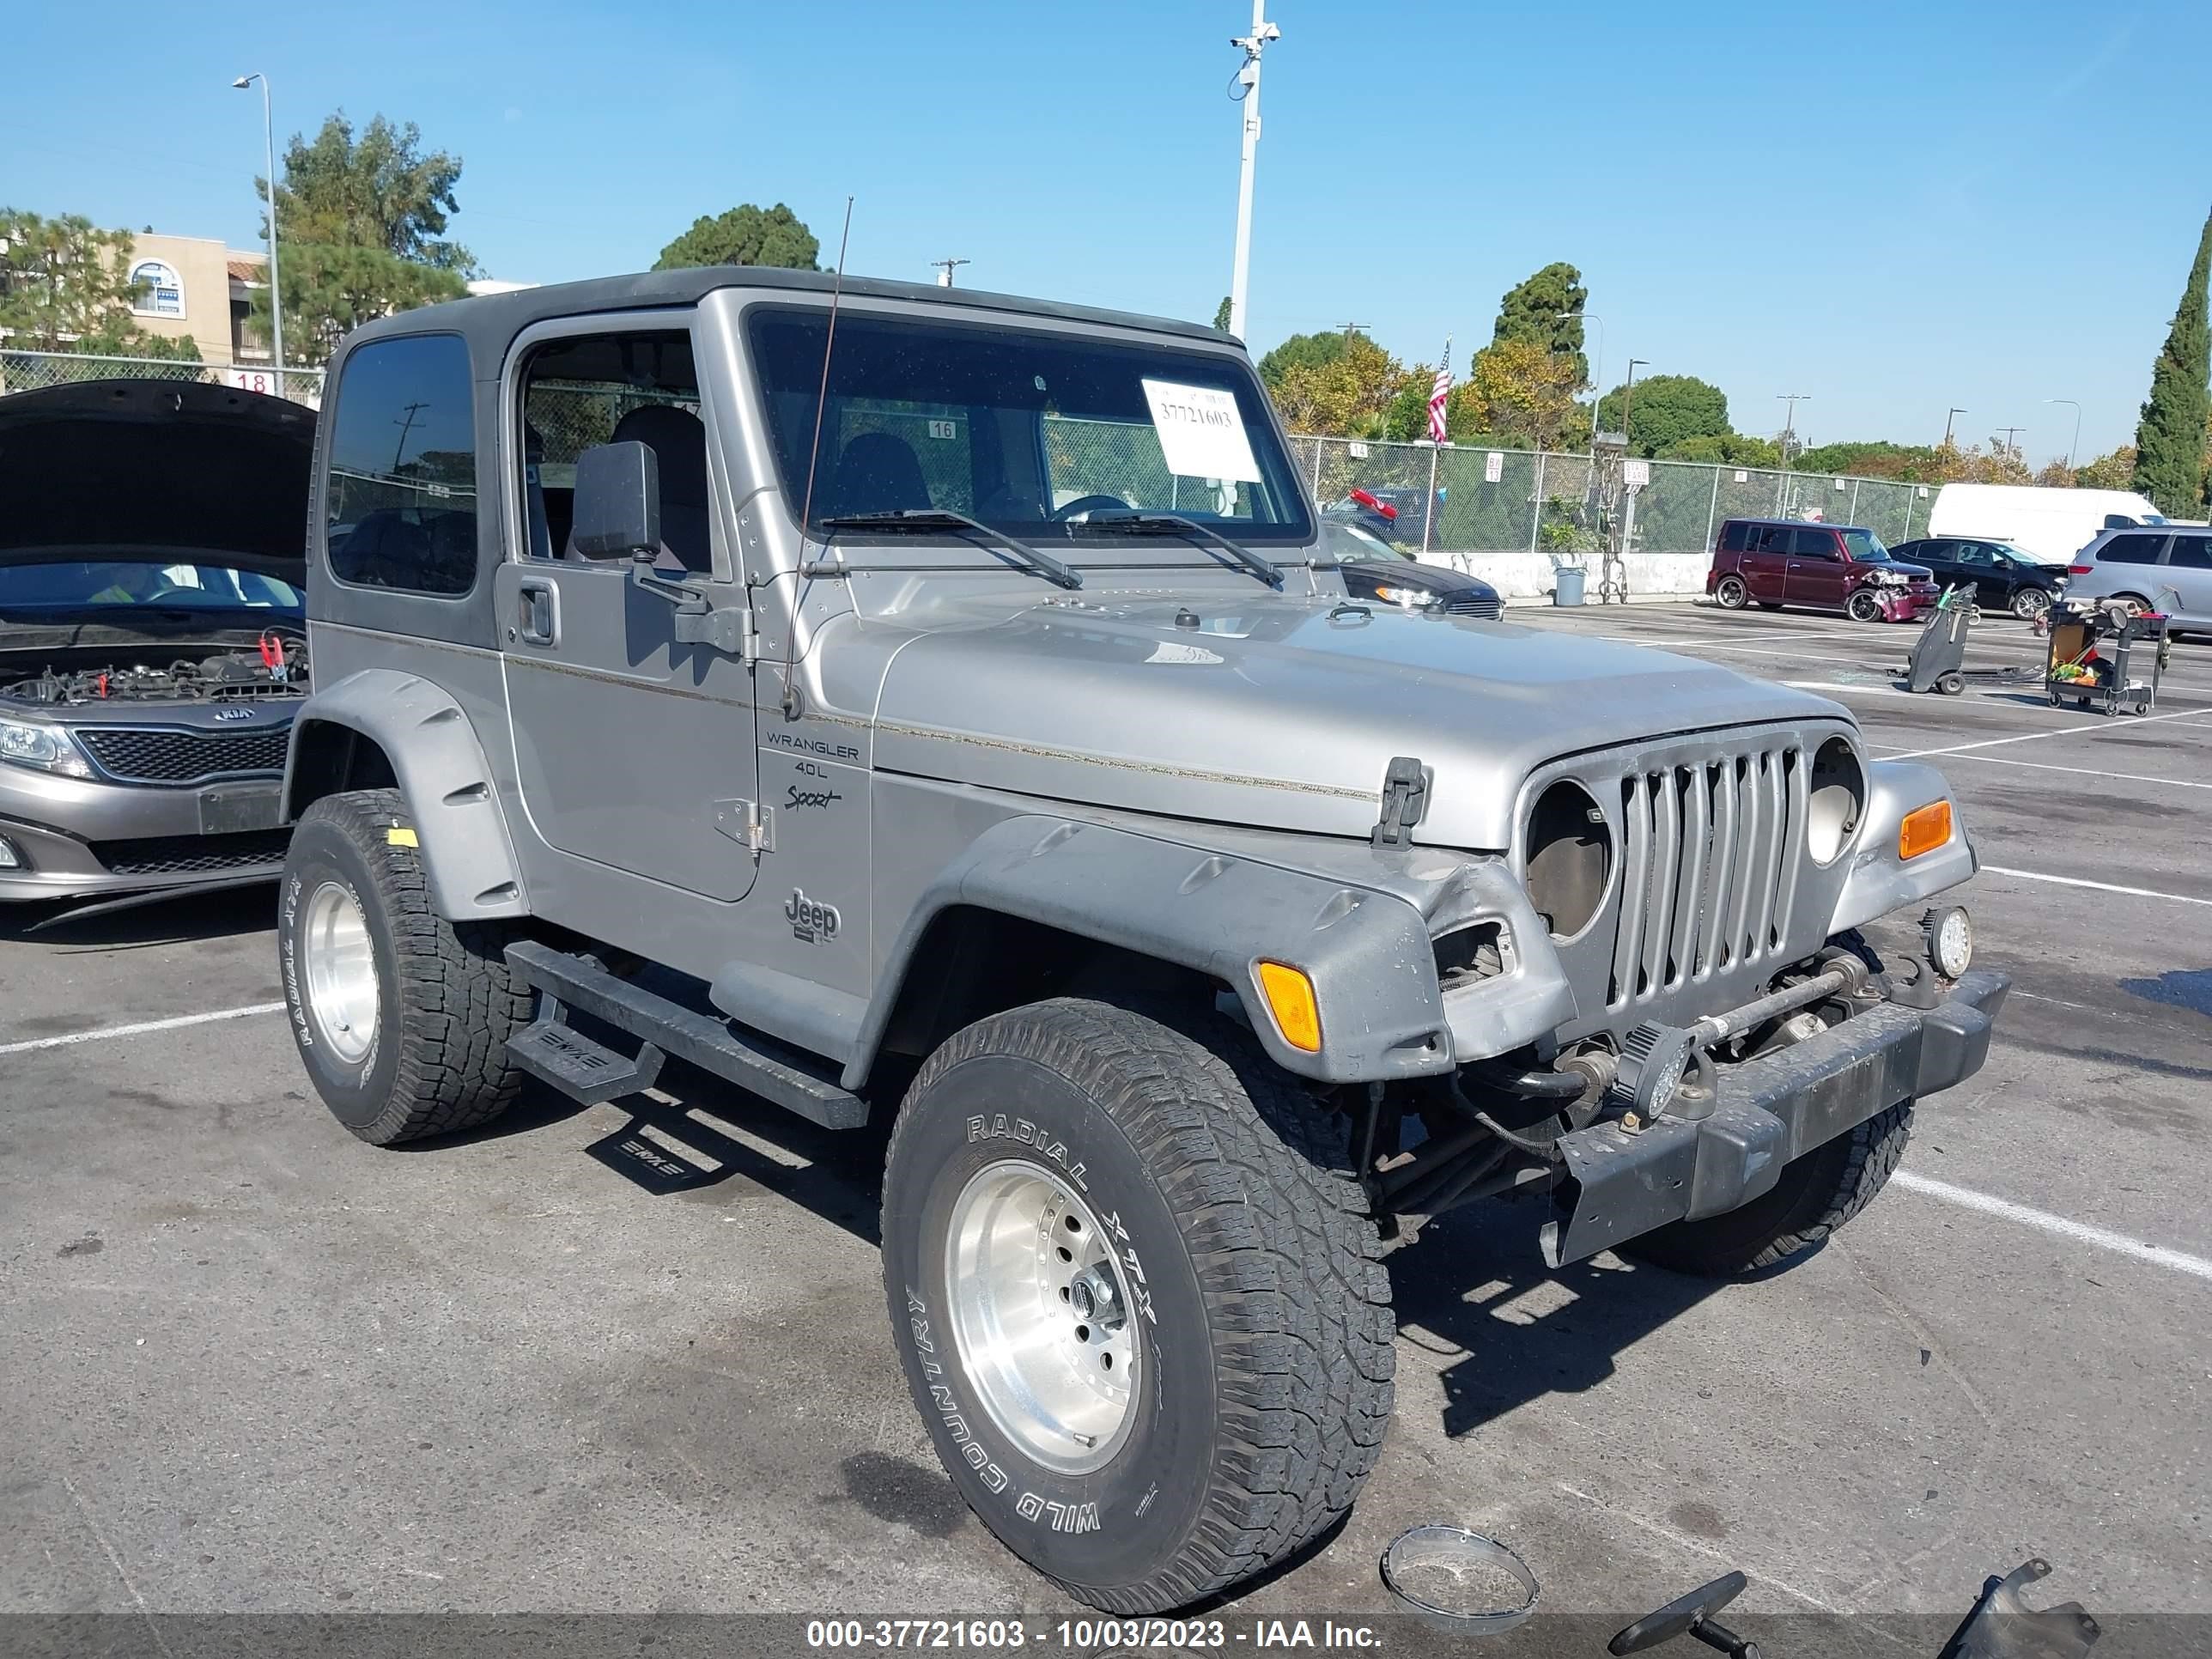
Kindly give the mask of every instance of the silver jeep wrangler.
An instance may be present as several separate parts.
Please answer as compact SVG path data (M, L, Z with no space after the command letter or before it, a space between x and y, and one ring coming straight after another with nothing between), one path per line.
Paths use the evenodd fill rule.
M1869 757L1850 714L1829 702L1679 657L1348 599L1307 486L1240 345L1207 328L961 291L724 268L534 289L405 313L356 332L337 355L318 443L307 599L316 689L295 722L285 787L293 835L280 901L281 972L305 1066L343 1124L379 1146L488 1122L530 1077L586 1103L647 1089L672 1055L831 1128L890 1117L881 1224L890 1319L916 1404L959 1491L1010 1548L1086 1602L1125 1613L1188 1605L1282 1560L1346 1511L1376 1457L1392 1401L1393 1324L1382 1251L1434 1214L1482 1197L1522 1200L1553 1266L1613 1248L1686 1272L1741 1273L1814 1244L1873 1199L1902 1153L1914 1101L1977 1070L2008 981L1971 967L1964 912L1931 911L1931 954L1877 958L1856 930L1965 882L1976 861L1937 773Z

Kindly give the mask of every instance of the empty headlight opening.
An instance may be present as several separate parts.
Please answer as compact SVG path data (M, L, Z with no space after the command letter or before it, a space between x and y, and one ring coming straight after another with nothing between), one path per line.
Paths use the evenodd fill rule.
M1817 864L1830 865L1854 842L1864 815L1866 787L1864 770L1852 745L1842 736L1826 738L1816 752L1809 781L1807 848Z
M1530 812L1527 835L1526 877L1529 899L1555 939L1565 941L1582 935L1599 913L1607 895L1613 860L1613 836L1601 808L1586 789L1571 781L1560 780L1546 787Z

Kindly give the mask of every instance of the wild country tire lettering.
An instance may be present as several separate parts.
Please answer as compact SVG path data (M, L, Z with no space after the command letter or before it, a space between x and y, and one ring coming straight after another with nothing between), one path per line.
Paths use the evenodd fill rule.
M1003 1495L1012 1482L1006 1472L975 1439L957 1399L945 1379L945 1368L937 1358L926 1304L910 1286L906 1289L909 1330L933 1405L957 1447L961 1457L994 1495ZM1102 1524L1097 1503L1070 1504L1045 1499L1026 1490L1015 1500L1015 1513L1033 1524L1047 1519L1053 1532L1076 1534L1100 1530Z

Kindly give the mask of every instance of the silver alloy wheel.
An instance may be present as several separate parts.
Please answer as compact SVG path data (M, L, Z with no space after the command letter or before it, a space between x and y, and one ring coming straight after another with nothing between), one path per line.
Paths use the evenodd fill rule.
M373 948L360 902L349 888L336 881L325 881L309 896L301 928L301 977L307 1005L319 1035L334 1054L348 1064L358 1064L373 1048L376 1034L380 990Z
M1082 1198L1053 1170L1024 1159L991 1163L971 1176L952 1203L945 1247L953 1337L963 1366L990 1418L1029 1457L1062 1474L1085 1474L1107 1464L1127 1437L1142 1378L1141 1316L1129 1304L1127 1287L1108 1233Z
M2032 621L2050 608L2051 595L2042 588L2023 587L2014 592L2011 607L2014 615L2023 620Z

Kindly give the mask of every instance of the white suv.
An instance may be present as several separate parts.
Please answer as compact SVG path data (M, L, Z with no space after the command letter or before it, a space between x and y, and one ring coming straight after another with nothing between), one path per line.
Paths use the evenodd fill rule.
M2118 599L2143 609L2166 610L2179 628L2212 630L2212 527L2177 526L2105 530L2076 556L2069 567L2069 599Z

